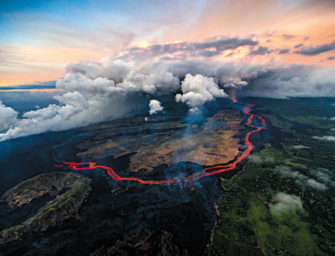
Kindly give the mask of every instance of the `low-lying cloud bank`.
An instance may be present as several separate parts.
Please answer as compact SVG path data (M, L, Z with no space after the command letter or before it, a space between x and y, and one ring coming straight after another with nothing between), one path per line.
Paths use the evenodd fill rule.
M330 170L320 168L315 170L310 171L310 175L311 177L305 175L298 171L293 171L290 167L286 166L280 166L276 168L282 176L293 178L296 183L302 186L307 186L314 189L321 191L328 189L328 185L330 184L331 177L328 172L324 172L324 170L328 171Z
M328 135L330 136L312 136L313 139L321 140L322 141L326 141L335 142L335 136L332 136Z
M302 97L335 97L335 76L335 67L322 67L298 65L285 65L280 67L269 68L268 70L259 72L255 78L251 79L247 87L245 87L242 93L246 96L259 96L273 98Z
M281 192L278 192L273 199L277 202L269 205L271 214L276 215L276 216L284 214L293 213L297 211L302 211L303 209L301 198L295 195L292 195Z
M50 131L60 131L120 117L141 111L148 112L149 101L164 95L169 95L177 101L187 104L191 110L196 110L201 105L218 97L227 97L228 88L234 88L240 95L277 98L297 97L301 96L314 97L335 97L335 69L330 67L323 67L283 64L278 61L271 59L260 64L253 59L252 51L262 50L256 41L249 39L221 38L201 43L162 45L151 46L147 49L132 48L118 57L107 57L98 62L84 61L68 65L64 76L56 82L56 88L61 90L63 94L55 96L58 104L52 104L47 107L24 113L22 118L18 118L15 110L0 103L0 141ZM214 59L208 58L207 54L222 53L242 46L249 47L250 54L238 59L226 58ZM157 105L151 107L153 112Z

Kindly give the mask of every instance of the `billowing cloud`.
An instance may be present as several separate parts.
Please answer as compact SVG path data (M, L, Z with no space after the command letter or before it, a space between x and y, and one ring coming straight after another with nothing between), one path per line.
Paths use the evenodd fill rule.
M164 109L161 105L161 103L157 100L150 100L149 105L150 108L149 113L151 115L156 114L158 112L162 111Z
M194 76L187 74L181 86L182 88L182 94L176 94L176 102L184 102L191 107L191 110L195 110L201 105L208 101L214 100L214 98L219 97L228 97L228 95L221 89L218 86L214 81L213 78L205 77L199 74Z
M132 70L131 66L127 63L120 60L113 60L107 57L98 62L84 61L77 62L79 63L74 63L67 65L66 70L66 74L80 74L88 78L93 79L100 77L109 79L113 79L115 83L122 81L125 76Z
M15 126L9 126L10 122L6 121L4 128L8 130L0 134L0 140L5 140L17 137L40 133L48 131L56 131L69 129L120 117L144 109L148 101L144 94L156 95L173 94L179 87L179 79L162 67L142 66L135 66L130 62L126 63L118 60L112 61L108 57L99 62L80 62L76 64L72 64L67 67L67 73L56 82L56 88L61 90L63 94L53 97L57 100L58 104L52 104L47 107L24 113L22 117L15 122ZM10 117L8 108L2 107Z
M227 88L239 89L239 95L281 98L307 96L311 97L335 96L335 71L333 67L323 67L283 64L279 60L264 56L254 56L271 50L260 47L253 51L260 51L249 55L249 50L259 43L251 39L229 38L220 37L202 42L188 43L184 42L155 45L150 45L145 48L132 48L115 57L106 57L97 62L83 61L67 65L65 76L57 80L55 87L59 93L54 97L55 103L46 107L24 113L21 118L14 117L15 110L11 111L2 106L12 116L11 121L5 121L0 134L0 140L4 140L49 131L58 131L87 125L93 123L104 121L146 110L150 99L160 96L167 95L179 102L184 102L193 110L198 109L201 105L218 97L227 97L226 91L235 91ZM223 52L241 48L245 51L243 57L234 59L216 58L208 58L201 55L204 51Z
M179 79L172 74L171 72L167 72L162 70L158 70L151 73L144 73L135 71L131 71L125 78L122 82L117 85L117 86L126 90L138 91L142 91L149 94L156 95L163 95L172 93L179 88Z
M295 51L295 53L303 55L312 56L320 54L335 49L335 42L331 42L333 43L318 45L316 46L304 47L300 49Z
M15 110L9 107L6 107L0 100L0 131L3 130L10 128L17 120L17 116L18 114Z
M331 67L303 66L305 65L284 65L282 66L272 67L267 70L257 72L254 78L249 81L248 86L243 88L242 94L248 96L260 96L274 98L301 97L335 97L335 88L334 84L335 78L335 68Z

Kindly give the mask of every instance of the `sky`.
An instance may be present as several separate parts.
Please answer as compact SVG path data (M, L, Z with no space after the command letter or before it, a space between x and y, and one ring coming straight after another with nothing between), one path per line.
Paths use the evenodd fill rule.
M335 1L331 0L234 0L200 0L143 1L132 0L108 1L98 0L84 1L2 0L0 7L0 86L9 86L27 84L41 84L58 79L64 75L67 64L84 60L97 62L106 56L122 56L133 48L147 48L152 45L172 44L177 42L196 43L211 41L215 38L232 38L249 39L259 43L252 45L242 45L238 48L221 50L219 54L209 52L214 49L207 49L207 58L213 59L244 58L253 54L260 63L271 58L282 62L324 66L335 66Z
M165 115L167 107L159 101L168 97L176 106L189 108L188 115L202 115L207 102L218 98L263 97L284 99L294 97L335 97L335 0L230 0L138 1L134 0L110 1L65 1L1 0L0 10L0 141L52 131L60 131L141 113L148 120L154 115Z

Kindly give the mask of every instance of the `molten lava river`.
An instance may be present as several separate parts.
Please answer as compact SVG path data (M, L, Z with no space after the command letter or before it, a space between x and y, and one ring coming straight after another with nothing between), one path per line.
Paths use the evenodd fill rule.
M57 161L56 167L66 167L72 170L90 170L101 169L105 170L110 177L117 181L131 181L138 182L142 184L148 184L155 185L168 184L191 183L204 177L214 175L233 170L237 167L235 166L240 163L248 157L255 146L250 142L250 136L254 133L256 133L266 128L266 122L261 116L251 113L251 109L252 105L240 102L239 103L236 99L232 99L233 103L237 104L242 106L242 112L248 116L246 124L249 128L250 127L254 129L248 132L247 132L244 140L245 150L240 154L236 158L232 163L214 166L205 168L188 176L172 178L163 180L143 180L139 178L129 177L122 177L117 174L115 170L110 167L102 165L98 165L94 162L81 162L65 161L59 160L55 158L56 163Z

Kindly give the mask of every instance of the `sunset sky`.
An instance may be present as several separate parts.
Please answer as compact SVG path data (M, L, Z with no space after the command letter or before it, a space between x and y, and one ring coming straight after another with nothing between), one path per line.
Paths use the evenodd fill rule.
M256 62L273 61L311 65L335 66L335 0L253 0L237 1L229 0L151 1L124 0L120 1L54 1L2 0L0 7L0 86L28 84L37 84L59 79L65 72L65 65L83 60L98 61L106 56L119 56L140 51L142 55L150 54L157 45L169 45L176 48L170 55L179 55L184 44L191 47L204 42L211 42L218 39L233 38L258 43L243 43L239 46L221 49L208 47L201 54L207 58L219 60L232 58L251 59Z

